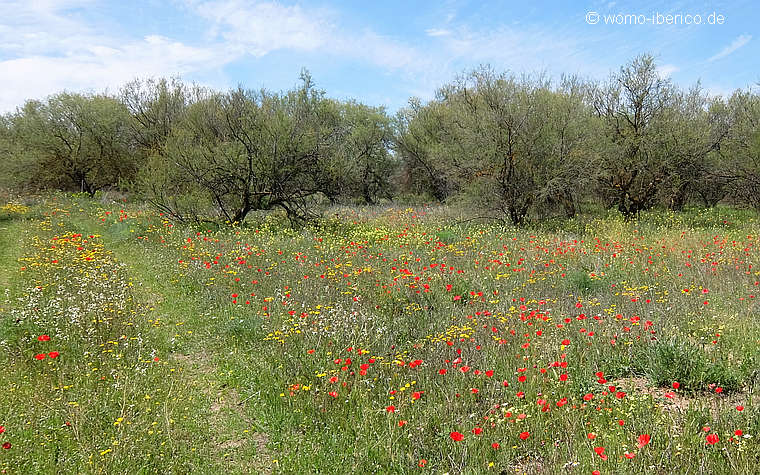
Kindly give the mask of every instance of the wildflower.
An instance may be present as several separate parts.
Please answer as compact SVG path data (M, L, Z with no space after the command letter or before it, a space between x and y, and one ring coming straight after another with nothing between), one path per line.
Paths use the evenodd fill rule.
M35 354L34 358L38 360L43 360L47 355L45 353Z
M7 450L11 448L12 446L10 442L5 442L4 444L3 442L2 448Z
M476 435L480 435L481 434L483 429L479 427L477 427L472 430L472 433Z
M676 382L673 382L672 384L672 388L677 390L678 389L680 388L680 383Z
M608 456L603 452L605 452L605 448L603 447L596 447L595 446L594 451L601 459L606 461L608 458Z
M641 448L650 443L651 438L649 434L643 434L638 437L638 442L636 447Z
M525 432L521 432L519 435L519 438L522 440L526 440L530 437L530 433L526 431Z
M450 433L450 438L455 441L461 441L464 439L464 435L458 432L454 431Z
M394 413L396 412L396 408L394 405L390 405L386 407L386 412L389 413Z
M714 445L719 442L719 438L718 435L713 433L706 436L706 444L710 445Z
M48 357L54 359L58 357L60 353L57 351L53 351L48 353Z
M38 336L38 341L44 342L46 341L50 341L50 336L46 334L45 334Z
M427 463L427 460L425 459L420 459L418 463L418 465L420 468L424 468Z
M744 410L744 406L738 405L740 406L736 406L736 410L740 412Z
M496 442L495 442L491 444L492 448L494 449L498 449L500 446L500 444Z

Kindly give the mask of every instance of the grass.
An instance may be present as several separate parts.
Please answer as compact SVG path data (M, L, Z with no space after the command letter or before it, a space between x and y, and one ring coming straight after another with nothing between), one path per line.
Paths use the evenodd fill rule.
M489 223L446 224L467 213L447 208L339 208L314 227L294 232L275 216L256 216L247 227L183 229L137 204L103 204L80 197L42 197L25 209L9 209L0 222L0 280L6 296L0 310L0 362L5 369L0 400L0 445L0 468L8 473L397 473L422 472L633 473L656 470L684 473L754 473L760 424L755 392L758 379L760 272L756 214L724 208L675 214L654 211L629 224L615 215L575 219L568 227L506 228Z

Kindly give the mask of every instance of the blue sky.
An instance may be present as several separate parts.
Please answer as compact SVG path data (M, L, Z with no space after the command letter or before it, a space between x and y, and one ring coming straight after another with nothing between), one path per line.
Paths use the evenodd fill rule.
M552 0L487 2L474 0L404 1L319 1L170 0L116 1L78 0L0 0L0 112L12 111L28 98L40 98L59 91L114 91L134 77L173 76L221 89L238 85L276 90L292 88L303 66L311 72L318 86L334 97L356 99L396 111L412 96L430 99L435 89L464 71L486 63L500 70L533 73L542 72L557 79L563 72L600 80L643 51L655 55L662 74L685 87L699 80L711 94L728 94L736 88L756 86L760 78L760 7L753 1L666 2L582 1Z

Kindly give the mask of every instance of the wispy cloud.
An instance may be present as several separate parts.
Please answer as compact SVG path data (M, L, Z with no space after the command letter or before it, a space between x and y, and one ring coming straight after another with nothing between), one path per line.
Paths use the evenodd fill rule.
M451 34L451 31L447 29L432 28L430 29L424 30L427 35L427 36L434 37L447 36Z
M0 111L9 111L26 99L43 97L61 90L100 90L117 87L135 76L167 76L187 73L220 66L232 59L217 48L192 47L155 34L139 40L120 45L105 45L101 44L83 45L75 51L62 55L32 55L0 61L0 83L4 85L0 90Z
M316 52L331 56L338 55L344 58L361 61L379 67L393 70L398 69L413 68L425 62L424 55L415 48L399 40L380 34L369 28L358 31L347 29L340 24L337 13L326 9L283 5L276 2L249 3L238 0L211 0L207 1L189 0L188 5L198 15L213 22L209 34L213 39L223 41L227 48L240 54L260 57L278 50L289 50L301 52Z
M660 76L665 77L669 77L674 73L679 71L680 69L679 67L672 64L664 64L657 67L657 71Z
M752 35L744 34L736 38L732 43L725 47L719 52L708 59L708 62L712 62L723 58L733 53L739 49L747 44L752 39Z

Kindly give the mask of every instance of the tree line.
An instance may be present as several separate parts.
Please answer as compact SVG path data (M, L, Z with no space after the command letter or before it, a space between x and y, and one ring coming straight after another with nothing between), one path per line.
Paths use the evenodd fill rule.
M24 190L61 189L89 193L115 188L136 193L166 215L178 221L219 220L241 223L251 211L280 208L294 224L310 219L321 202L358 202L371 204L403 195L425 200L466 202L479 215L519 224L551 214L574 216L584 202L597 202L630 218L657 205L679 211L689 204L711 207L722 201L760 209L760 95L750 89L736 91L729 97L711 97L697 84L685 90L659 74L652 56L640 55L600 82L567 75L555 82L542 75L519 75L482 66L439 88L431 101L412 100L392 117L384 108L329 98L304 71L297 86L285 92L239 88L221 92L171 79L133 80L115 94L58 93L42 100L31 100L0 120L0 186Z

